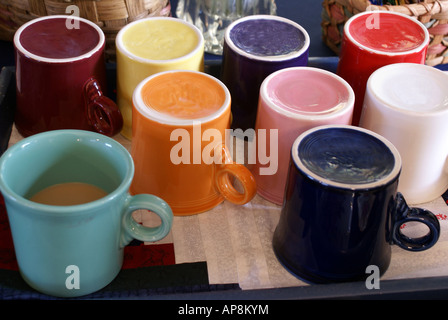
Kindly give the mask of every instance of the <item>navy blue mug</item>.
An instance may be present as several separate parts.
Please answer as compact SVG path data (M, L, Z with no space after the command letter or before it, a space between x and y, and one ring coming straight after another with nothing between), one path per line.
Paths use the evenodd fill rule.
M440 226L436 216L427 210L418 208L410 208L401 194L396 192L401 168L401 160L399 152L387 139L366 129L352 126L329 125L314 128L305 132L297 138L292 146L288 179L280 219L273 236L273 247L277 257L284 267L303 280L313 283L329 283L364 280L371 274L366 274L366 267L373 265L378 267L381 275L388 269L391 258L391 245L395 244L406 250L419 251L428 249L436 243L439 237ZM405 234L401 227L410 222L423 223L428 231L425 235L414 238Z
M306 66L308 62L308 56L310 41L307 31L300 25L289 19L272 15L251 15L236 20L225 29L221 74L221 79L230 91L232 98L232 113L233 117L232 128L245 130L250 128L254 129L255 125L261 84L266 77L277 70L289 67Z

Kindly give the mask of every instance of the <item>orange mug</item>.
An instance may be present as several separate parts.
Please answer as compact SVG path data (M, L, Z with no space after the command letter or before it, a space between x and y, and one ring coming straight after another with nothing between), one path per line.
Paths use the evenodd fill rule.
M131 152L135 165L135 175L131 187L131 193L149 192L163 198L171 207L174 215L188 215L200 213L211 209L226 200L236 204L244 204L250 201L256 193L256 185L254 177L244 165L233 162L225 142L230 133L231 113L231 99L229 91L221 81L207 74L196 71L173 70L155 74L142 81L136 88L133 95L132 135ZM235 187L233 178L239 181L239 188Z

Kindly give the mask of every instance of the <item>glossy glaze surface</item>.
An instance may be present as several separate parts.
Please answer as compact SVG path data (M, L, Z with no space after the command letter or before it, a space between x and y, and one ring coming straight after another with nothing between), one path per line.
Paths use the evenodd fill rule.
M231 113L230 108L230 94L224 85L217 79L204 73L189 71L179 71L175 70L157 74L147 78L137 87L134 93L133 124L131 153L136 167L136 174L131 187L131 193L150 193L161 197L167 201L172 208L175 215L188 215L200 213L209 210L225 200L238 204L244 204L251 200L256 193L256 184L254 178L248 169L241 164L234 163L225 145L226 131L230 126ZM149 87L153 81L158 86L163 79L169 81L173 78L180 80L179 87L190 86L192 77L203 79L195 83L203 85L196 103L207 101L202 95L216 96L214 90L219 87L225 94L225 98L217 111L210 115L200 118L180 118L167 115L147 107L144 101L148 101L151 97L142 96L152 91ZM237 191L232 180L232 176L240 181L243 191ZM185 97L181 95L174 100L181 101L183 109ZM191 92L182 91L178 93L191 96ZM185 73L193 73L189 76L181 76ZM212 85L208 87L210 80Z
M232 128L239 128L243 130L255 127L256 116L258 105L258 99L260 87L263 81L267 76L276 71L287 67L306 66L308 61L309 37L305 29L291 21L284 18L272 16L264 17L264 23L268 24L270 20L277 24L277 19L283 23L291 23L297 32L292 34L288 33L291 39L287 39L279 36L285 42L296 44L304 40L302 47L298 50L286 55L274 56L259 56L248 53L240 49L233 44L230 35L232 28L237 27L239 23L252 19L259 19L258 15L240 19L234 22L227 30L224 43L221 79L228 88L232 96L232 111L233 117ZM251 41L250 37L247 41Z
M100 41L100 37L97 30L87 23L80 21L78 27L70 29L66 27L67 18L58 18L56 19L49 19L41 20L34 24L32 28L28 28L23 31L20 36L20 41L26 50L38 56L57 59L77 57L94 50Z
M123 129L120 133L130 140L132 139L132 96L135 89L144 79L153 74L170 70L183 70L204 71L204 39L202 34L196 27L189 23L178 18L166 17L151 17L149 18L141 19L128 24L120 30L116 37L117 69L117 103L123 116ZM125 44L125 37L133 37L133 31L145 26L148 21L154 26L157 31L152 33L154 35L151 41L156 43L168 39L165 30L156 26L160 23L162 25L175 23L175 25L179 24L188 29L196 35L194 41L195 45L190 44L186 47L193 47L190 51L180 56L174 57L165 51L162 52L169 55L163 57L159 56L158 60L142 57L135 54L128 50ZM141 47L145 48L153 46L141 42Z
M234 45L245 52L253 55L262 57L287 55L301 50L305 43L305 37L303 33L290 23L269 19L251 19L240 23L234 26L230 32L229 36Z
M300 134L309 129L323 124L351 124L354 101L354 95L353 91L344 80L332 73L317 68L298 67L294 68L288 68L275 72L266 78L261 87L255 130L259 142L266 135L266 155L270 155L271 160L267 165L258 159L254 164L248 164L256 179L258 193L266 199L279 205L283 203L285 188L290 157L291 147L294 141ZM260 154L263 151L258 146Z
M78 129L96 131L112 136L121 130L122 122L122 116L114 102L106 97L107 92L104 56L104 35L100 28L90 26L96 33L87 32L82 40L87 43L96 43L94 49L82 55L70 58L55 58L32 55L23 49L21 41L22 32L34 34L33 50L40 48L46 52L59 52L57 56L66 55L60 52L58 43L50 41L46 38L54 38L47 33L43 35L32 31L37 24L39 30L40 21L51 26L50 21L56 20L58 24L67 19L56 16L49 16L43 18L35 19L24 25L16 32L15 39L17 106L15 118L16 127L23 136L27 136L45 131L63 129ZM54 32L54 36L58 37L62 34L53 27L47 32ZM97 117L93 115L101 109L105 117ZM93 23L80 19L82 26ZM77 33L70 33L65 36L70 37ZM75 43L80 39L75 36ZM92 40L86 37L92 35ZM44 38L42 43L40 37ZM103 119L108 119L103 123Z
M369 265L377 266L382 275L388 269L391 257L391 244L396 244L405 249L415 251L426 250L436 243L439 237L440 227L436 216L426 210L409 208L401 194L397 193L399 170L401 166L399 154L390 142L368 131L349 126L334 126L311 129L296 139L293 146L285 198L278 225L274 233L273 244L274 250L281 263L296 276L313 283L326 283L352 281L361 281L367 278L366 269ZM342 163L343 171L348 167L362 167L371 162L370 154L359 154L354 158L351 145L358 145L365 144L368 149L382 150L389 154L386 158L376 162L387 171L392 168L389 174L376 174L377 178L373 182L362 174L351 175L351 179L340 181L339 173L327 172L326 168L327 164ZM400 225L410 221L417 221L428 226L430 233L420 238L409 238L401 234ZM316 153L306 151L310 139L316 139L329 146L316 149ZM322 170L308 170L305 165L310 162L318 164L325 172L323 177L319 176ZM328 161L327 149L338 144L338 151L330 157L334 160ZM339 136L338 140L330 144L324 135L328 137ZM389 163L391 154L393 163ZM353 180L358 180L354 185Z
M446 160L448 156L448 147L445 140L448 135L448 128L446 124L448 120L448 77L445 73L430 66L417 64L393 64L378 69L370 76L367 86L360 126L381 134L393 143L399 151L402 157L403 167L399 185L399 190L411 204L430 202L444 193L448 186L448 173L446 169ZM402 83L396 90L391 89L390 82Z
M370 75L376 70L381 67L389 64L406 62L413 63L424 64L426 57L427 47L429 43L429 34L425 26L421 23L406 16L397 13L380 11L382 12L366 12L351 18L344 26L344 35L341 48L340 59L336 73L346 80L352 87L355 93L355 105L353 121L353 125L358 125L361 114L367 81ZM370 49L367 45L369 45L369 40L363 45L366 34L375 33L382 31L381 24L383 20L388 23L383 27L387 30L379 33L387 33L390 39L399 39L395 42L395 49L389 51L385 48L381 50ZM398 25L404 18L409 22L405 25L410 25L409 29L414 30L420 29L421 31L416 35L419 45L408 48L408 41L404 41L404 49L399 42L404 39L401 33L400 28L396 28L393 22L396 18ZM364 26L364 32L356 31L358 41L354 41L350 35L352 22L356 25L356 23L361 20L360 27ZM376 30L373 25L370 29L365 26L366 16L379 22ZM420 36L421 32L425 36ZM375 49L379 45L374 45ZM388 18L382 19L387 16Z
M34 135L18 142L6 151L0 162L0 189L4 197L14 243L15 252L22 277L33 288L44 293L60 297L71 297L85 295L101 289L114 279L120 270L123 259L123 247L133 239L144 241L156 241L166 236L171 229L172 213L168 205L162 199L149 195L130 196L128 191L134 172L133 161L127 150L116 141L101 134L80 130L55 130ZM49 186L66 182L79 182L91 184L107 192L106 196L98 200L84 204L64 206L40 204L27 199L35 193ZM136 223L132 217L132 211L145 208L157 214L161 220L161 224L155 228L146 228ZM78 270L79 288L75 289L66 283L74 269L66 269L74 266Z

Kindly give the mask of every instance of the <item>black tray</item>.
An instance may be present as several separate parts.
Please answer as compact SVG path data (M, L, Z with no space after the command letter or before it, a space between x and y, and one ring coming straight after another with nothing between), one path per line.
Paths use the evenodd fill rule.
M366 283L362 282L322 285L311 285L296 287L249 290L233 289L225 286L224 290L220 290L219 286L210 291L170 293L144 295L131 293L119 299L186 300L281 300L349 299L362 300L395 299L448 299L448 276L392 280L380 280L380 289L367 289ZM0 141L1 153L7 148L13 122L15 105L15 76L14 67L5 67L1 70L0 79ZM309 58L309 66L317 67L335 72L338 60L336 56L326 58ZM115 78L115 65L108 65L108 85L111 98L114 98ZM218 77L220 69L220 60L213 60L206 64L206 72ZM445 66L439 66L442 71ZM97 295L97 299L103 299Z

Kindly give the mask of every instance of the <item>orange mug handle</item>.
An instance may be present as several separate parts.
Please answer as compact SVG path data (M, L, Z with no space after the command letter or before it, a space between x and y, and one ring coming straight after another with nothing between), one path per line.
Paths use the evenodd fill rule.
M225 199L235 204L242 205L248 203L255 195L257 190L255 178L249 170L244 165L233 162L233 161L227 148L222 144L222 162L215 164L216 168L215 177L215 184L218 190ZM231 178L233 176L238 180L243 190L240 192L236 189Z

